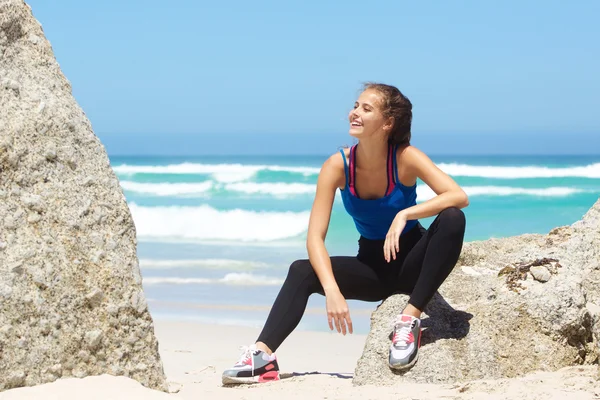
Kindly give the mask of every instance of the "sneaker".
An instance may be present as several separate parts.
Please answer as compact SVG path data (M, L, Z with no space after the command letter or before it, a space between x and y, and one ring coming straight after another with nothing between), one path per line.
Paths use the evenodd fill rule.
M222 375L222 384L261 383L280 380L279 369L275 353L270 356L266 353L257 349L255 345L247 347L242 347L242 354L239 361L231 368L224 371Z
M417 362L421 336L421 320L409 315L400 315L394 324L394 331L389 356L389 364L391 369L398 370L403 370L411 368Z

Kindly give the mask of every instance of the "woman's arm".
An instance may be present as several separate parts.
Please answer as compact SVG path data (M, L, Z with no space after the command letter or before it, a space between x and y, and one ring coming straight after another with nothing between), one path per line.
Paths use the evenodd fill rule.
M345 183L343 163L340 168L341 154L335 154L325 161L320 172L318 179L316 192L310 216L306 243L309 259L321 283L326 294L329 291L339 291L338 287L333 275L329 256L324 244L330 221L331 212L337 188Z
M307 248L310 262L323 288L326 298L326 306L328 323L331 330L335 327L337 331L345 335L347 331L353 334L353 327L347 303L338 286L333 273L330 258L324 243L330 220L331 212L337 188L344 185L345 177L343 161L340 154L334 154L324 164L319 175L316 193L311 212L307 237Z
M424 182L435 192L437 196L429 200L406 209L399 212L408 220L412 220L430 217L438 214L443 210L452 207L463 208L469 205L468 196L453 179L435 165L429 157L415 147L410 146L406 148L402 155L402 162L406 167L409 174L420 179Z
M386 236L383 248L384 256L387 262L396 259L396 255L399 251L399 242L400 236L406 225L406 221L430 217L438 214L445 209L452 207L462 208L467 207L469 203L467 195L453 179L441 170L422 152L414 147L409 146L401 153L399 165L403 166L405 174L414 182L418 178L424 181L436 194L434 198L407 208L399 212L394 219Z

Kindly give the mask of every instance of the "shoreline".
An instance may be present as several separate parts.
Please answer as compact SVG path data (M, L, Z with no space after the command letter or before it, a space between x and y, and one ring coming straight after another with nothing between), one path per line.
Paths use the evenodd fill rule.
M173 302L148 299L148 306L154 321L160 323L182 322L221 326L233 326L261 330L273 305L210 304L203 303ZM308 306L296 330L304 332L331 333L326 317L325 299L315 295L310 298ZM349 300L348 302L355 333L365 335L369 333L371 316L381 302L363 302L356 300Z
M147 299L149 304L153 307L162 308L174 307L183 309L200 310L244 311L250 312L254 311L270 311L271 306L261 305L220 304L193 303L185 302L176 302L148 299ZM358 315L369 315L373 312L380 301L376 302L368 302L364 301L363 304L373 304L372 309L362 308L356 308L350 311ZM316 307L307 307L305 311L304 315L326 315L325 309Z

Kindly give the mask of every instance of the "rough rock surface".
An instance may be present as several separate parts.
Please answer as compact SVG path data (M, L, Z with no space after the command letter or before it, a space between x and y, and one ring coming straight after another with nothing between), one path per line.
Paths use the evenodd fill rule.
M137 258L135 228L118 180L111 169L105 150L93 132L90 123L72 96L70 85L61 72L52 50L30 8L21 0L0 0L0 390L53 381L60 377L81 377L106 373L130 377L151 388L165 389L165 378L151 319L143 292Z
M394 295L383 302L371 316L371 331L367 339L364 350L355 370L354 383L360 385L366 384L387 385L404 382L450 383L480 379L510 378L524 375L534 371L554 371L567 366L598 363L600 336L600 199L593 206L582 219L572 225L554 229L547 235L529 235L466 243L456 267L426 308L423 318L422 346L417 364L405 373L393 373L387 364L392 322L409 300L407 295ZM552 277L545 282L535 281L530 270L541 271L538 267L546 268Z

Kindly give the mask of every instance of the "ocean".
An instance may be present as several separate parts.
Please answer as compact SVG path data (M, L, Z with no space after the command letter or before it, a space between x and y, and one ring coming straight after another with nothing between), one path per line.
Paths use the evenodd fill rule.
M292 262L300 258L306 258L305 237L319 170L327 155L321 156L206 156L188 157L110 156L111 164L119 179L133 216L138 237L138 253L145 291L153 318L194 320L200 322L261 327ZM600 156L430 156L439 167L454 178L469 195L470 206L464 210L467 218L466 240L471 241L529 233L546 233L554 227L573 223L585 213L600 196ZM338 192L333 209L326 245L330 255L355 255L359 236L350 217L345 212ZM323 297L314 294L309 302L307 311L298 329L328 331ZM356 332L368 333L370 313L378 303L348 301ZM424 183L418 182L418 203L435 195ZM433 217L420 221L427 228Z

